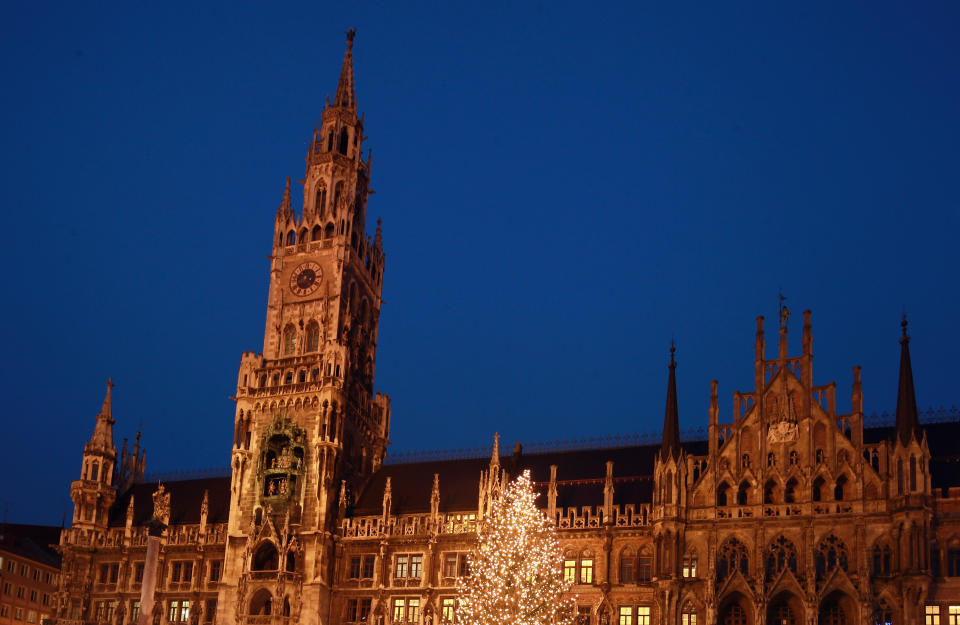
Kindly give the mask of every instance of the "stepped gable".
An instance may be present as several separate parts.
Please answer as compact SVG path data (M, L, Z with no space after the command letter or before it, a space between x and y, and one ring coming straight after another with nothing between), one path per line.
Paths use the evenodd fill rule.
M61 557L55 546L59 544L61 527L24 524L17 524L1 523L0 528L0 548L8 552L22 556L27 559L57 568L61 567Z
M512 477L528 468L539 492L538 505L545 508L551 465L557 465L557 508L603 505L604 480L607 460L614 462L614 504L647 503L652 500L652 480L654 460L661 448L658 444L618 448L605 448L522 454L517 461L515 456L501 456L501 465ZM489 469L489 458L474 458L385 465L375 473L354 505L353 514L357 516L378 515L382 513L382 499L387 477L391 478L392 498L391 514L416 514L430 512L430 493L434 473L439 474L440 496L440 511L465 512L476 510L478 504L480 472ZM682 444L683 449L689 454L701 455L707 453L707 441L696 441Z
M170 525L187 524L199 524L204 491L209 491L208 510L208 524L227 523L228 519L230 496L230 477L217 477L165 482L161 482L170 496ZM154 508L152 496L157 489L157 483L137 483L121 495L111 510L109 525L113 527L124 527L126 520L126 511L132 496L134 499L134 525L145 525L153 516Z

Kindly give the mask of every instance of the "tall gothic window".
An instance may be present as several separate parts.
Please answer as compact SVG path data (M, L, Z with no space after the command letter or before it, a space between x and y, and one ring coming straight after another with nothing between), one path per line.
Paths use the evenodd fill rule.
M747 550L743 543L734 538L730 538L718 549L716 568L718 582L722 582L739 570L745 577L749 572L749 563Z
M649 582L652 577L652 571L653 557L644 547L640 552L637 558L636 579L637 582Z
M306 335L306 352L315 352L319 350L320 331L318 323L315 321L310 321L307 326Z
M822 476L818 476L813 482L812 495L812 501L818 502L823 500L823 490L825 486L825 481Z
M694 606L688 601L683 607L681 615L681 625L697 625L697 615Z
M835 484L834 493L834 498L836 501L840 501L844 500L845 496L845 489L847 482L846 476L842 475L838 477L838 478Z
M848 564L848 554L846 546L839 538L831 534L819 542L814 554L815 560L817 579L822 579L829 573L838 567L846 572Z
M294 354L296 349L296 332L295 328L292 324L288 324L284 329L283 334L283 353L285 356Z
M767 551L765 566L767 581L771 581L778 577L784 569L790 569L795 575L797 571L797 552L794 543L783 536L779 536L770 545Z
M348 133L346 128L342 128L340 132L338 143L338 152L346 156L348 148Z
M891 548L887 545L876 545L872 552L872 564L873 574L877 576L885 576L890 574L891 566Z
M326 208L327 190L325 185L322 185L317 189L315 203L315 209L318 215L322 218L325 212Z
M619 580L621 584L628 584L634 582L634 573L636 561L636 556L632 549L628 547L621 552L620 559Z

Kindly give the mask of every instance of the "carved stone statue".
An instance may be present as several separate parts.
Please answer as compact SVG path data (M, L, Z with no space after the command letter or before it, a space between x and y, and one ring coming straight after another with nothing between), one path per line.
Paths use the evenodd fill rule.
M154 518L165 524L169 525L170 507L170 494L165 491L165 487L160 483L158 483L158 489L153 494L154 514Z

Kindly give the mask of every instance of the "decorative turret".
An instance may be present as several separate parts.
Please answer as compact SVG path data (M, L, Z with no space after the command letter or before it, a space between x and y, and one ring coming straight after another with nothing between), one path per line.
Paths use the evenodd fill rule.
M112 394L113 383L111 378L107 383L107 391L90 440L84 447L81 478L71 484L71 497L74 503L73 527L94 527L105 528L108 518L108 512L117 495L114 477L117 454L113 441Z
M903 446L908 446L912 438L919 442L922 437L918 417L909 348L909 342L910 338L907 333L907 319L905 314L901 323L902 331L902 337L900 338L901 352L896 410L896 436Z

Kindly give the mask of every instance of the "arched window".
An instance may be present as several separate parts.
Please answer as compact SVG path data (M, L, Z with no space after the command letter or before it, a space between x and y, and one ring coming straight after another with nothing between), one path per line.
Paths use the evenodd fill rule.
M322 239L322 227L316 224L312 230L311 239L313 241L318 241Z
M251 570L256 571L273 571L278 570L279 560L279 555L277 550L273 543L266 539L255 551L251 563Z
M688 602L683 605L681 616L681 625L697 625L697 613L692 603Z
M741 460L741 464L743 468L748 468L750 467L751 459L750 454L743 454Z
M296 234L294 230L290 230L287 235L287 244L288 246L295 245L296 241Z
M776 503L776 483L774 479L769 479L766 483L764 487L764 496L763 494L765 504L772 504Z
M698 563L696 551L691 549L684 554L682 562L682 576L685 578L697 578L697 565Z
M260 588L252 597L249 606L249 615L262 615L264 616L272 614L272 597L269 591L264 588Z
M891 568L891 548L886 544L882 545L877 544L872 551L872 569L873 575L880 576L885 576L890 574Z
M789 456L789 464L792 465L797 465L798 463L798 454L796 450L791 450Z
M812 493L812 501L818 502L823 500L823 490L825 486L825 481L822 476L818 476L813 482Z
M98 481L99 475L99 462L93 462L91 466L90 477L90 481Z
M636 582L649 582L652 578L652 570L653 558L649 551L645 547L641 549L637 558L636 577Z
M311 380L315 381L319 379L320 375L320 368L313 368L311 372Z
M917 464L915 456L910 456L910 491L912 492L917 489Z
M298 383L304 383L306 380L306 371L305 369L298 371Z
M635 579L635 573L636 555L632 548L627 547L623 549L620 555L619 568L619 580L621 584L626 584L633 583Z
M717 490L717 506L727 506L730 487L724 480L719 486Z
M767 466L770 467L775 467L776 465L776 458L774 453L772 452L771 452L767 454Z
M324 239L329 239L333 237L335 233L335 227L333 223L329 222L326 226L324 232Z
M315 352L319 350L320 332L319 324L313 320L308 323L306 331L306 352Z
M282 608L282 616L289 617L291 612L290 602L288 597L285 597L283 601Z
M745 577L748 573L749 569L749 562L746 548L740 541L735 538L731 538L723 543L718 551L717 556L716 570L717 574L717 581L722 582L737 571L740 571Z
M836 481L834 491L834 500L839 501L843 501L845 497L845 490L847 479L845 475L840 475Z
M338 142L338 152L346 156L348 148L348 132L345 127L341 129Z
M902 459L897 459L897 486L898 494L903 494L904 490L903 462Z
M892 615L892 611L886 602L881 598L878 608L876 612L874 621L875 625L892 625L893 621ZM937 614L939 617L939 606L935 606L938 608ZM927 622L932 622L928 617Z
M784 494L784 503L796 503L796 490L798 484L796 478L791 478L787 483L785 487Z
M848 562L847 550L844 543L837 537L832 534L820 541L815 551L815 564L817 579L822 579L830 572L837 568L846 571Z
M663 503L669 504L673 504L673 488L672 490L673 475L672 471L667 471L664 481L663 496Z
M323 218L326 208L327 190L325 185L322 185L317 188L315 200L315 210L320 217Z
M266 387L267 383L267 376L262 374L259 381L259 385L261 389L262 388Z
M305 227L300 230L298 237L298 239L302 245L304 243L307 241L307 237L308 231Z
M344 183L341 181L336 183L334 195L333 200L333 204L331 207L331 214L335 219L340 206L340 204L343 194Z
M284 383L288 385L293 383L293 373L294 372L290 371L285 374Z
M778 536L770 545L767 551L765 566L766 577L768 582L773 581L784 569L790 569L795 575L797 572L797 553L794 543L783 536Z
M333 150L333 145L334 135L333 130L330 130L328 134L327 149L328 153L329 152Z
M292 324L288 324L284 329L283 334L283 353L285 356L294 355L296 348L296 329Z
M737 505L748 505L748 496L750 484L747 480L743 480L740 484L738 488L737 497Z

